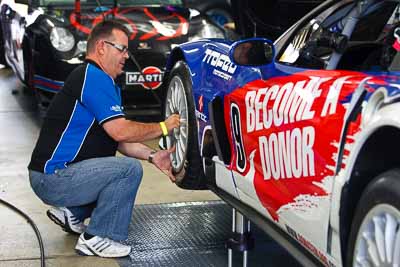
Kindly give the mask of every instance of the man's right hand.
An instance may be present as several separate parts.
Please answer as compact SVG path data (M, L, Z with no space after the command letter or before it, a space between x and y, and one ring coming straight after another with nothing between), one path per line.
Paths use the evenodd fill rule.
M168 117L165 121L165 124L169 133L171 133L173 129L179 127L180 123L180 116L177 114L172 114L172 115Z

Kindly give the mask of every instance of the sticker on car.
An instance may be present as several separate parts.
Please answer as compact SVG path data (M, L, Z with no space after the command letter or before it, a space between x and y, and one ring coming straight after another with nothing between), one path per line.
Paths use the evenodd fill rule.
M142 72L126 72L126 84L129 85L137 85L137 84L141 85L146 89L156 89L161 85L163 77L164 72L162 71L158 68L154 66L150 66L145 68L144 68Z

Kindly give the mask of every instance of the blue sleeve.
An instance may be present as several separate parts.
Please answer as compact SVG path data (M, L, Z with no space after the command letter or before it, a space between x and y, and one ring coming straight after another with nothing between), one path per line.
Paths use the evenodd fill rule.
M120 117L124 117L121 105L121 97L120 90L114 82L111 77L106 74L100 70L88 64L86 71L85 79L81 95L81 100L82 104L86 107L92 112L99 124L101 124L112 119Z

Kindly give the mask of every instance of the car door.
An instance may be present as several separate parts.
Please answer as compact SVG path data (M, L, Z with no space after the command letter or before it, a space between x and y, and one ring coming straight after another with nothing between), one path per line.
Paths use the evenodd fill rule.
M4 50L6 59L17 75L23 80L24 74L24 66L22 49L22 45L23 37L25 32L26 22L25 18L28 13L28 0L7 0L1 2L0 16L2 28L4 45Z
M298 25L277 54L275 65L271 72L271 66L265 67L265 79L253 81L234 91L227 97L226 108L230 110L230 124L233 152L231 164L240 199L274 221L323 261L327 261L326 255L329 236L330 203L335 175L346 165L345 159L360 127L359 117L355 116L350 119L351 115L361 104L358 99L370 76L350 69L356 69L356 64L347 63L348 70L334 70L340 63L344 52L331 45L312 46L318 35L336 32L340 33L342 24L346 25L349 15L356 16L352 12L359 7L351 1L341 1L309 20ZM382 15L381 9L391 13L394 7L378 9L372 6L353 28L353 32L359 35L366 28L370 33L374 31L372 24L361 23L366 20L378 22Z

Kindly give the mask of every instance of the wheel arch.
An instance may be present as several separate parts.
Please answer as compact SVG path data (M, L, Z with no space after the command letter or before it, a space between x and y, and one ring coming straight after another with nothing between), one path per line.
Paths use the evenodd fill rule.
M400 149L400 129L394 126L383 126L372 133L364 143L361 148L356 159L351 172L351 177L346 184L343 189L340 201L340 209L339 213L340 221L340 233L342 260L346 263L347 248L348 240L352 222L354 218L356 208L364 191L370 182L381 173L393 168L400 167L400 159L397 154Z
M173 49L168 57L165 68L165 72L163 77L162 88L161 86L162 92L162 99L165 99L167 93L169 81L172 77L169 76L171 76L171 72L173 68L177 62L182 60L185 61L185 58L183 52L179 47ZM164 111L165 113L165 104L163 100L161 108L162 112L162 116L165 116Z
M172 69L176 63L177 62L180 60L185 60L185 57L182 49L180 48L174 48L171 52L168 58L166 65L166 71L169 73Z

